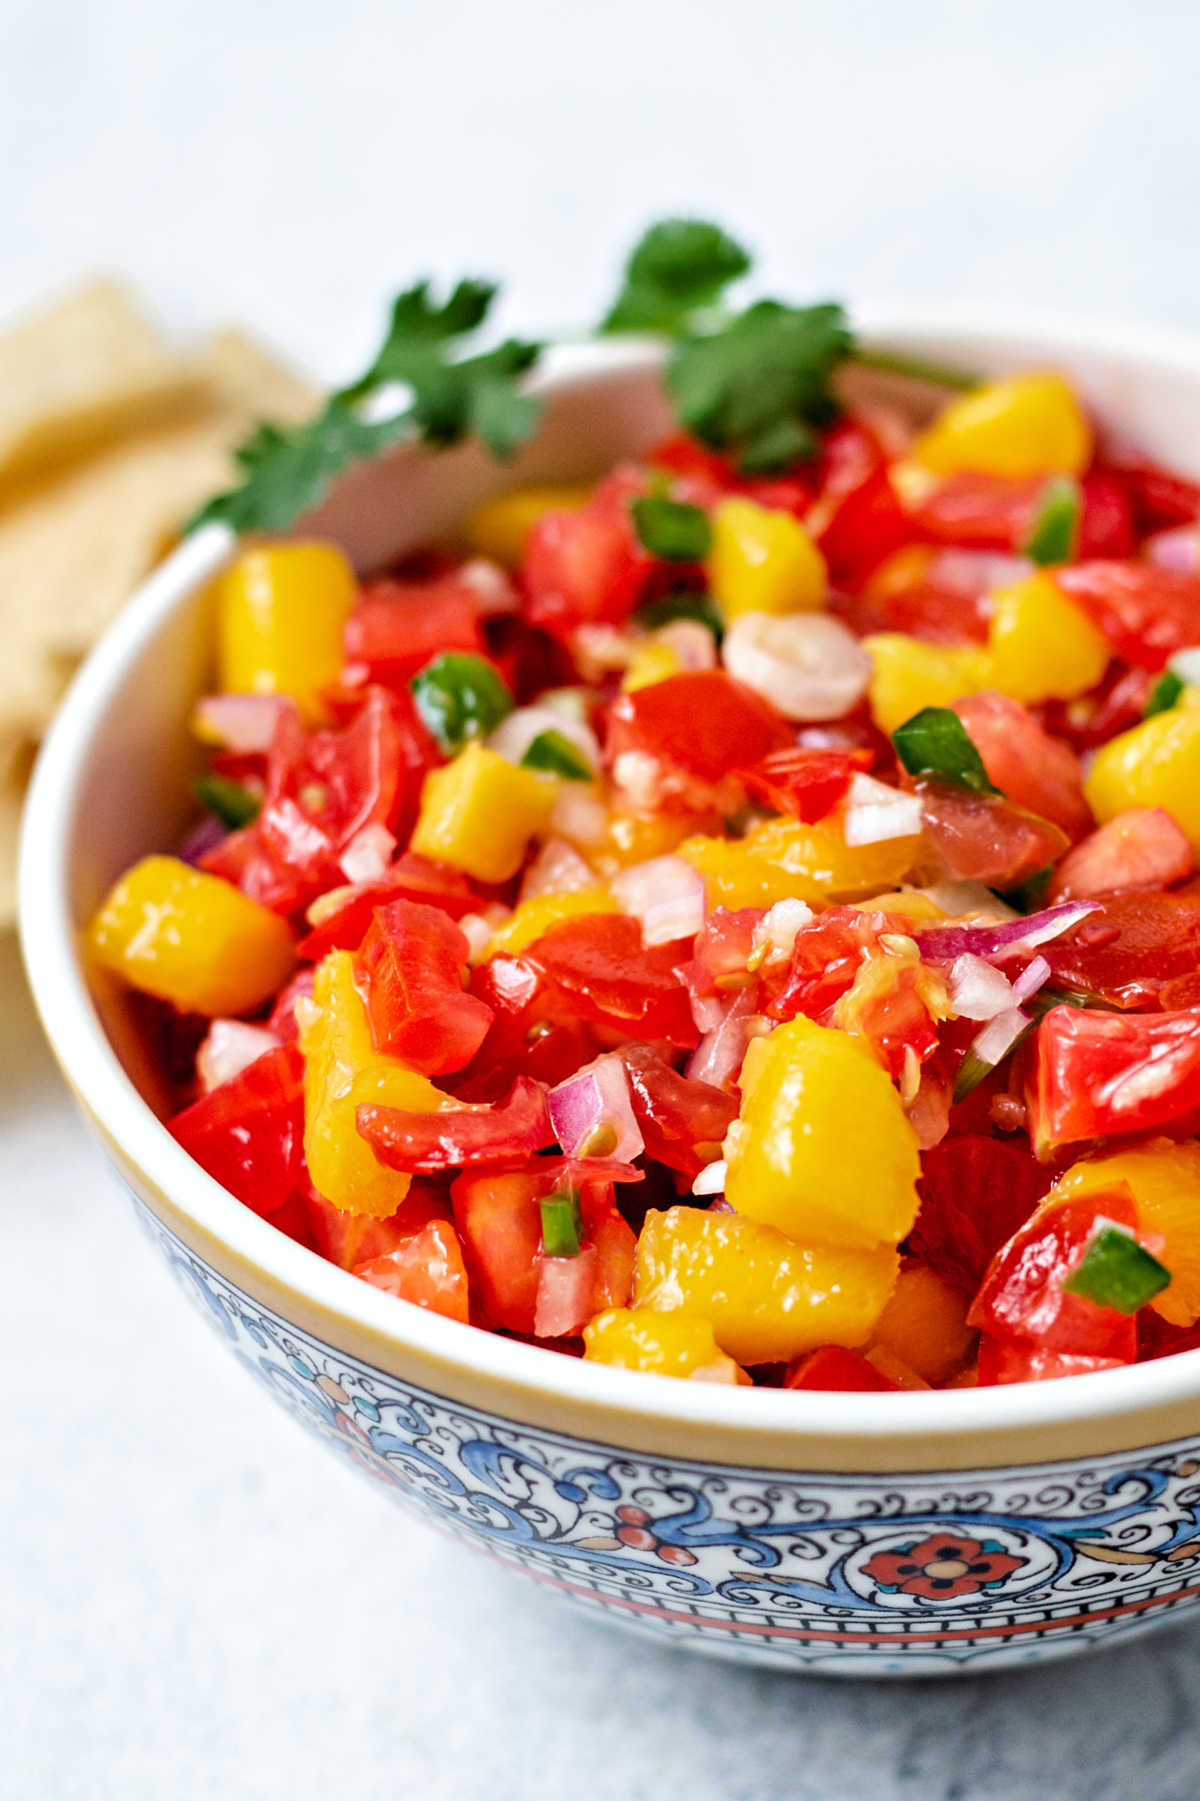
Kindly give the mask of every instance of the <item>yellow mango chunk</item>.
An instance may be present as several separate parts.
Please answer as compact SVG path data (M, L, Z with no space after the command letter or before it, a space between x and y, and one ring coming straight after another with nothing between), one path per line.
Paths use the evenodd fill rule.
M616 1309L597 1315L583 1330L585 1360L666 1376L730 1384L747 1384L750 1378L718 1346L710 1322L679 1313L658 1313L644 1309Z
M222 878L202 871L170 856L149 856L138 863L115 883L88 927L87 943L96 960L132 985L185 1011L211 1016L238 1016L252 1011L269 999L286 979L295 961L294 939L287 922Z
M615 912L619 909L606 887L598 886L562 893L545 893L520 902L509 918L491 937L485 954L489 957L500 951L516 954L538 940L553 926L569 918Z
M993 381L949 403L911 449L914 460L941 477L967 471L1021 480L1047 474L1081 475L1092 459L1093 439L1088 419L1069 381L1055 372L1019 375Z
M862 1247L898 1243L911 1228L918 1208L919 1146L894 1085L863 1045L837 1029L821 1027L801 1015L751 1043L741 1073L741 1111L726 1140L726 1198L738 1214L767 1224L803 1242Z
M826 1343L855 1348L868 1339L895 1283L900 1259L890 1247L869 1250L800 1245L772 1228L742 1216L678 1207L648 1214L637 1243L633 1305L666 1313L681 1310L709 1321L720 1347L742 1365L786 1360Z
M993 595L988 647L992 671L992 685L1024 704L1037 704L1050 699L1072 699L1093 687L1104 673L1112 654L1108 641L1076 603L1069 599L1049 576L1040 572L1000 590Z
M485 882L507 881L520 869L530 837L547 827L554 804L556 784L553 778L516 766L498 753L473 740L450 764L430 772L424 782L418 819L410 848L429 859L445 863Z
M939 1385L949 1379L965 1362L977 1335L966 1323L968 1298L924 1264L910 1263L902 1266L895 1288L875 1328L869 1348L873 1357L879 1352L901 1361L925 1383Z
M775 614L817 609L823 605L828 587L828 570L823 555L803 525L790 513L764 507L746 498L734 497L722 501L712 516L712 542L706 564L710 591L726 622L751 611Z
M496 496L480 504L468 517L460 529L461 541L472 551L511 568L519 565L523 558L529 534L535 524L548 512L579 509L587 500L591 491L588 485L579 483L559 483L526 487Z
M1126 1182L1133 1195L1140 1228L1147 1233L1161 1233L1165 1242L1159 1258L1171 1272L1171 1283L1148 1304L1174 1326L1191 1326L1200 1316L1200 1145L1160 1139L1127 1151L1076 1163L1061 1176L1042 1205L1045 1209L1069 1199Z
M684 813L668 812L645 814L621 810L609 811L602 835L597 839L580 841L590 862L606 877L621 869L674 851L696 826L697 820Z
M1098 749L1084 784L1085 797L1101 824L1134 807L1161 807L1171 814L1190 840L1194 851L1200 854L1200 708L1175 708L1152 716Z
M320 722L327 717L322 694L339 679L343 658L343 628L359 594L352 564L339 548L327 542L261 545L243 550L217 584L218 681L223 692L290 695L307 722Z
M394 1213L407 1194L412 1177L382 1165L357 1130L356 1113L359 1104L378 1104L417 1113L456 1108L457 1104L419 1073L376 1051L365 1006L355 984L352 953L340 950L329 953L315 968L312 1007L305 1012L299 1041L304 1058L305 1155L311 1180L318 1193L343 1212L384 1218Z
M683 666L679 654L669 642L651 637L637 644L622 679L621 688L623 692L633 692L641 688L652 686L682 671Z
M696 835L680 844L677 854L704 875L709 907L769 906L784 898L798 898L815 905L827 900L854 900L896 885L908 875L921 853L921 839L915 836L847 847L836 817L808 825L782 817L764 822L738 840Z
M881 731L889 734L924 707L948 707L956 700L993 684L989 654L981 648L933 644L902 633L872 633L862 641L874 664L868 695L872 714Z

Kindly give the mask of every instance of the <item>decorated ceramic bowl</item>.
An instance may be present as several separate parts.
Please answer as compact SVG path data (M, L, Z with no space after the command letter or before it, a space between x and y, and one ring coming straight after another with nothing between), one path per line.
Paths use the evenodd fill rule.
M456 1323L396 1300L296 1244L237 1202L187 1157L159 1122L164 1099L127 995L89 982L78 955L78 929L115 876L145 850L173 845L186 819L192 752L185 721L211 665L210 581L232 548L216 526L187 541L145 586L84 667L43 751L27 812L20 887L24 945L35 998L67 1079L179 1288L274 1399L409 1510L582 1608L674 1645L789 1669L858 1675L958 1673L1065 1655L1163 1622L1200 1598L1200 1351L1070 1380L946 1392L824 1394L693 1384L582 1362ZM527 481L590 474L653 440L668 424L652 351L604 346L551 359L541 433L511 468L500 470L470 446L436 457L404 449L345 477L314 522L368 570L442 531L489 492ZM1167 462L1200 475L1200 347L1132 335L888 320L869 335L897 350L990 370L1053 364L1070 371L1101 416Z

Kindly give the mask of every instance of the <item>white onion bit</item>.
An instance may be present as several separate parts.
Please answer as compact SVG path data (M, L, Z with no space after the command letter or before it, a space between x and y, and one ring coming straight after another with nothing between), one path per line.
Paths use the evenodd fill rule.
M773 904L754 928L751 958L753 966L759 970L776 968L790 959L798 931L811 922L814 916L812 908L806 903L796 898L787 898Z
M641 922L643 941L648 948L694 937L705 922L705 890L703 878L692 866L675 856L666 855L621 870L610 879L610 889L619 906Z
M693 1182L691 1192L695 1195L700 1196L720 1194L724 1192L727 1175L727 1162L722 1158L711 1163L698 1173Z
M561 839L553 838L546 841L526 871L520 891L520 899L524 901L543 894L579 892L595 885L597 878L584 858L570 845Z
M1170 658L1168 667L1177 677L1187 685L1200 684L1200 646L1188 646L1178 651Z
M599 743L587 723L542 704L514 709L496 728L487 740L487 747L497 752L511 762L519 764L535 738L549 730L557 732L570 743L593 773L598 769L601 756Z
M922 827L922 803L919 795L907 793L857 771L851 779L844 806L843 829L846 846L859 846L894 839L918 835Z
M228 1018L214 1018L197 1054L196 1068L202 1092L206 1094L232 1079L269 1051L280 1046L283 1041L267 1028Z
M972 1040L969 1050L983 1063L989 1066L997 1065L1014 1045L1030 1022L1028 1016L1018 1007L1011 1007L993 1017Z
M950 1002L958 1016L974 1020L987 1021L1013 1007L1016 1000L1013 988L1005 976L982 958L969 952L956 958L950 970L949 981Z
M349 843L338 866L351 884L364 884L380 881L385 878L397 844L396 838L378 821L362 828Z
M721 654L728 672L770 701L786 718L796 721L837 720L853 708L865 694L872 672L871 659L845 625L825 613L803 613L780 616L751 611L736 618L727 630Z

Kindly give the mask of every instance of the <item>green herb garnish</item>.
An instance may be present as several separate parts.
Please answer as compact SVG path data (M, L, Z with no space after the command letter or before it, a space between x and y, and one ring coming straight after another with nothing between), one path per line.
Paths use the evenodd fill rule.
M1065 563L1074 555L1077 544L1082 507L1082 494L1078 483L1071 477L1056 477L1049 480L1042 489L1028 535L1022 547L1024 554L1041 567Z
M549 728L537 734L530 743L521 759L521 766L576 781L593 781L595 774L578 750L562 732L554 728Z
M209 774L196 779L193 785L193 792L202 805L229 830L235 830L254 822L261 809L261 798L245 785L218 774Z
M852 355L853 362L864 367L960 391L969 391L981 385L984 379L979 373L908 354L856 345Z
M494 730L513 708L513 697L495 666L483 657L468 653L448 652L434 658L409 683L419 715L444 752L453 754L470 739L482 737Z
M1144 710L1143 718L1149 718L1155 715L1175 708L1184 692L1185 684L1178 674L1168 668L1160 675L1151 692Z
M540 1203L543 1249L546 1256L573 1258L580 1253L582 1236L582 1222L579 1189L571 1189L554 1193Z
M902 765L909 774L954 784L981 794L996 794L1000 792L989 779L982 759L960 718L949 708L925 707L892 732L892 742Z
M630 510L639 541L650 554L668 561L694 562L702 560L711 548L712 532L708 517L700 507L649 494L634 497Z
M719 643L724 635L724 622L712 597L705 592L681 592L660 597L643 605L634 615L635 622L646 631L653 631L680 620L696 621L709 629Z
M1054 864L1048 864L1030 875L1023 881L1006 890L991 889L1003 903L1022 913L1033 913L1043 906L1054 871Z
M1061 1283L1065 1291L1126 1314L1134 1313L1170 1284L1171 1272L1125 1229L1109 1221L1099 1220L1088 1240L1081 1261Z
M622 290L600 327L601 332L642 332L674 333L692 321L699 312L714 305L729 284L748 272L752 262L747 252L714 223L692 219L666 219L647 229L627 262Z

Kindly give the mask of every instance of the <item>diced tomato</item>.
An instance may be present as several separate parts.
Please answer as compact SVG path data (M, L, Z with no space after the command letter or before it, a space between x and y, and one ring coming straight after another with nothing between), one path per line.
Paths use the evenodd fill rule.
M681 972L693 996L714 996L744 985L748 978L748 964L753 952L755 932L765 915L765 908L715 908L708 914L694 941L692 959L681 966Z
M952 703L981 757L990 780L1011 803L1062 828L1073 841L1088 831L1093 823L1091 811L1084 797L1081 766L1073 751L1046 732L1023 705L996 690L985 690Z
M1059 827L998 796L980 794L948 783L924 782L916 784L924 802L924 832L931 849L935 852L946 875L954 879L975 880L1001 888L1014 887L1056 860L1067 846L1067 836Z
M619 1052L628 1072L633 1108L649 1156L692 1179L715 1157L737 1112L737 1103L720 1089L679 1074L648 1045L628 1044Z
M978 1384L984 1386L1053 1379L1123 1367L1130 1359L1118 1356L1083 1355L1051 1350L1033 1344L994 1339L985 1335L980 1338L978 1357Z
M727 494L739 493L765 507L803 517L813 500L813 485L807 474L793 469L770 476L742 476L728 458L681 432L662 441L647 454L646 461L652 468L665 470L679 478L672 486L674 497L698 505L710 507Z
M993 1256L1028 1218L1049 1187L1052 1177L1033 1155L1026 1139L999 1138L969 1131L948 1137L924 1153L919 1188L922 1203L907 1242L910 1251L969 1296L975 1293Z
M377 908L357 957L375 1048L432 1077L463 1068L480 1047L494 1016L485 1002L462 988L469 947L465 935L443 911L400 899Z
M387 576L364 584L359 602L344 627L345 679L374 682L401 689L431 658L446 651L483 652L484 644L479 621L479 597L469 583L453 575L429 581L401 581Z
M1097 560L1058 570L1055 579L1063 591L1083 609L1112 644L1115 654L1125 662L1153 672L1161 669L1175 651L1200 642L1200 575L1145 563Z
M1040 948L1050 965L1052 984L1085 993L1124 1009L1161 1005L1166 984L1192 974L1200 965L1200 893L1185 890L1171 893L1150 892L1121 894L1101 899L1095 911L1056 941Z
M293 1041L298 1037L299 1027L296 1015L296 1005L301 999L312 999L314 987L314 970L310 967L299 969L279 993L267 1022L269 1030L286 1041Z
M1137 546L1138 530L1132 502L1126 484L1109 470L1094 467L1082 480L1083 503L1076 554L1078 560L1132 557Z
M1110 453L1107 458L1108 469L1122 484L1131 503L1138 531L1143 534L1163 526L1185 523L1200 517L1200 486L1135 453Z
M1114 662L1100 683L1087 694L1070 701L1051 701L1036 710L1048 732L1065 743L1078 754L1083 754L1142 721L1155 678L1151 672Z
M1061 1147L1098 1138L1168 1129L1191 1134L1200 1122L1200 1007L1150 1014L1120 1014L1058 1005L1048 1012L1037 1031L1034 1067L1028 1095L1031 1137L1039 1155L1049 1155Z
M1136 1212L1127 1183L1122 1184L1070 1201L1039 1214L1022 1226L993 1258L967 1318L991 1338L1025 1341L1043 1350L1132 1362L1136 1354L1136 1317L1099 1304L1064 1287L1062 1282L1080 1262L1097 1217L1136 1231Z
M610 764L629 751L645 752L666 768L714 787L735 770L758 764L766 756L791 744L793 735L775 708L753 690L719 670L685 672L618 697L609 712L606 751Z
M486 1317L495 1326L529 1334L533 1334L538 1282L537 1256L542 1242L538 1180L523 1172L475 1174L468 1172L456 1178L450 1191L455 1220L462 1238L468 1267L477 1285Z
M547 632L532 624L519 613L503 613L488 618L484 630L486 653L498 670L519 705L534 701L547 689L572 685L577 679L575 666L565 646Z
M643 946L639 921L624 914L601 914L561 920L525 951L526 962L546 978L578 1019L615 1028L626 1037L649 1041L664 1040L681 1048L690 1048L699 1041L687 991L679 975L680 945Z
M1192 868L1192 853L1189 840L1169 813L1163 808L1134 808L1112 819L1070 850L1055 870L1046 900L1056 902L1141 889L1161 889L1186 879Z
M199 858L200 867L231 882L250 898L285 916L294 915L312 895L312 884L279 862L265 849L257 823L229 833Z
M835 581L853 587L866 577L884 558L916 535L890 481L885 452L877 436L863 421L847 416L836 422L824 436L818 470L818 495L809 521Z
M559 1338L579 1335L593 1313L592 1298L594 1290L597 1255L594 1247L588 1245L573 1257L549 1257L539 1254L537 1269L537 1289L533 1331L537 1338Z
M218 1182L243 1203L265 1218L280 1211L303 1178L303 1060L297 1047L289 1044L270 1050L229 1081L218 1086L177 1115L167 1125L177 1142Z
M613 1202L611 1184L598 1182L583 1183L581 1192L586 1238L595 1255L590 1314L627 1306L632 1292L636 1249L636 1236Z
M949 476L909 508L910 534L944 544L1016 553L1027 540L1044 482L1042 478L1019 480L964 470Z
M908 931L907 923L882 911L870 911L848 906L832 906L797 932L785 975L773 984L774 990L764 1009L774 1019L787 1020L801 1013L819 1022L853 984L864 959L878 947L881 934Z
M528 537L522 575L529 598L526 615L532 623L563 639L582 625L600 623L621 625L639 603L656 562L642 547L632 523L629 502L647 489L643 473L624 465L600 482L583 508L548 512L535 523Z
M874 759L870 749L836 750L797 747L772 753L754 766L736 771L750 794L778 812L789 815L805 823L813 823L829 815L844 797L855 771L869 769Z
M432 1220L413 1236L403 1239L393 1249L353 1265L353 1275L399 1298L465 1324L470 1320L469 1283L461 1243L450 1220Z
M999 565L1011 561L1000 553L953 547L935 549L921 544L905 548L877 568L858 599L848 608L839 609L852 629L861 634L882 630L896 631L928 641L958 644L985 642L990 618L990 590L1011 576L1011 569L1000 570Z
M476 1108L457 1107L430 1113L414 1113L386 1106L364 1104L357 1108L357 1128L381 1163L404 1172L430 1172L532 1153L555 1142L543 1085L526 1077L518 1077L505 1100Z
M472 972L469 991L490 1007L494 1017L488 1033L471 1064L448 1084L460 1098L473 1102L494 1101L506 1092L517 1075L524 1075L552 1087L592 1059L598 1047L588 1027L573 1017L557 991L525 956L497 953Z
M800 1357L789 1366L782 1385L789 1389L843 1392L899 1392L901 1386L885 1375L863 1355L837 1346L826 1346Z
M413 1237L432 1221L449 1219L451 1215L447 1192L431 1180L418 1177L414 1179L404 1200L395 1214L382 1218L347 1213L335 1207L309 1186L305 1199L313 1241L322 1256L346 1269L386 1254Z
M301 958L317 962L332 949L357 949L365 936L376 909L397 901L415 902L438 910L455 921L484 905L484 898L465 876L447 866L436 864L411 851L405 851L390 865L387 878L378 882L346 885L322 896L320 920L301 941L297 951Z

